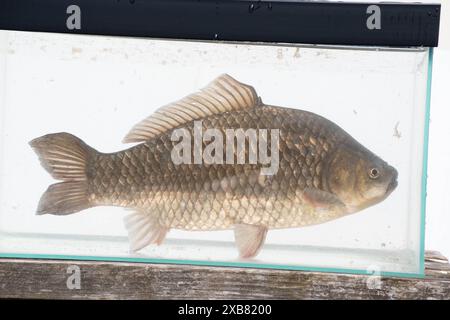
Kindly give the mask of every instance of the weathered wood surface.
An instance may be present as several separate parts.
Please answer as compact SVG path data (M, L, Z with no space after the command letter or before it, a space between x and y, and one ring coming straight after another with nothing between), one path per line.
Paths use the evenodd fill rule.
M359 275L259 269L211 267L131 263L47 260L19 259L0 259L0 298L47 298L70 299L450 299L450 266L447 259L435 251L426 253L426 277L422 279L394 278L383 278L377 283L375 278ZM75 288L77 283L71 276L74 269L67 269L71 266L77 266L80 270L80 289ZM68 281L72 288L67 288Z

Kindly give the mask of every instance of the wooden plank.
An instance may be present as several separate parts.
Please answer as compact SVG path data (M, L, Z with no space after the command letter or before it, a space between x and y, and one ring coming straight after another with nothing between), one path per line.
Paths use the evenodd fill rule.
M153 264L105 262L47 260L23 259L0 259L0 298L121 299L450 299L450 266L446 258L435 252L426 252L426 277L422 279L396 278L374 278L369 276L280 270L171 265ZM79 267L80 273L80 288L77 289L76 274Z

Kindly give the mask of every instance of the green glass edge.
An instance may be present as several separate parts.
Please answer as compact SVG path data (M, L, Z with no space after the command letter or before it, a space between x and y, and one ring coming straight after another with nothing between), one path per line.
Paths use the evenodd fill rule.
M424 130L424 140L422 177L421 196L421 227L420 234L421 232L420 241L420 253L419 257L420 261L419 269L421 274L425 274L425 234L426 212L427 182L428 172L427 174L428 166L428 157L429 135L430 110L431 102L432 68L433 70L433 59L434 49L429 47L428 58L427 87L426 100L425 121Z
M259 264L235 262L230 262L195 260L158 259L154 258L137 258L115 257L82 256L72 255L31 254L7 254L1 253L0 257L4 258L44 259L65 260L97 261L100 262L122 262L145 263L162 264L185 265L223 267L249 268L287 270L316 272L337 273L367 275L376 275L390 277L417 278L424 278L424 274L418 273L387 272L383 271L375 274L366 270L356 269L310 267L287 265L265 264Z
M203 266L226 267L256 268L265 269L293 270L317 272L341 273L367 275L373 273L366 270L354 269L327 268L269 264L258 264L235 262L224 262L214 261L192 260L158 259L134 258L114 257L79 256L73 255L28 254L10 254L0 253L1 258L49 259L62 260L100 261L117 262L151 263L160 264L191 265ZM419 273L412 273L390 272L380 271L379 276L412 278L424 278L425 274L425 224L426 202L427 175L428 161L429 127L431 96L432 70L433 64L433 48L429 48L427 80L426 105L425 115L424 138L423 160L421 194L421 219L419 265Z

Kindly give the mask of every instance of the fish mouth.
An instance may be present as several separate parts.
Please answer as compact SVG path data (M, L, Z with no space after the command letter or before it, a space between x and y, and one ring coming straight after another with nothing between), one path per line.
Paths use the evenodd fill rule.
M398 186L398 182L397 179L395 179L391 181L388 186L386 191L388 192L386 193L390 193Z
M386 192L387 196L388 195L398 186L398 179L397 181L398 174L396 170L394 173L394 175L391 180L387 187Z

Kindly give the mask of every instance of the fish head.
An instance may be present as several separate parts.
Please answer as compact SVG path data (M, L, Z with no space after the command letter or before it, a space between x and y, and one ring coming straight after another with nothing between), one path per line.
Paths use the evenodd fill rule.
M329 163L326 181L328 187L345 205L350 213L356 212L376 204L387 198L397 186L397 181L398 173L396 169L358 143L354 142L349 144L344 144L335 151Z

